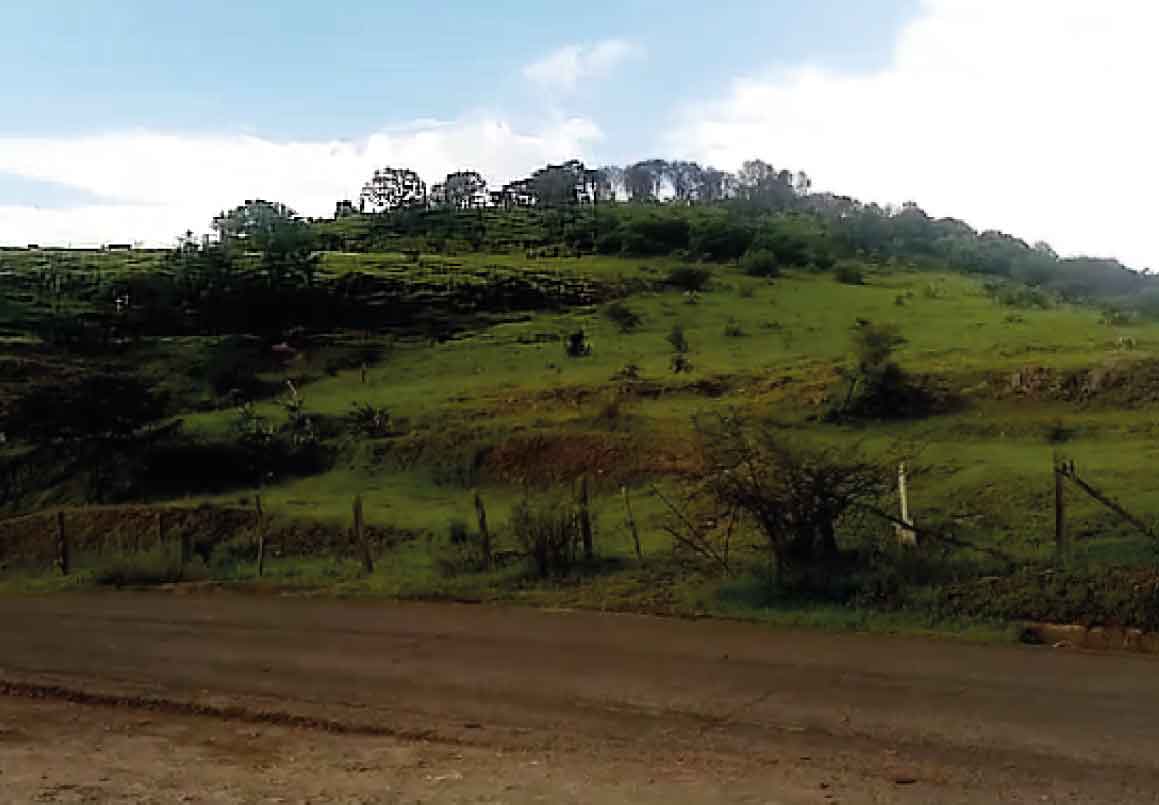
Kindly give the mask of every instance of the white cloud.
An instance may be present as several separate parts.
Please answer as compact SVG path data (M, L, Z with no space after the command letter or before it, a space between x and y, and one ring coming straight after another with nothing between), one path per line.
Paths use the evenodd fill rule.
M559 49L543 59L525 67L523 73L526 79L546 89L567 92L574 91L579 83L585 80L607 78L620 65L628 60L642 56L643 50L638 44L620 39L607 39L594 44L570 45Z
M361 186L375 168L390 165L411 167L431 183L455 169L474 168L495 184L521 176L546 163L583 155L602 135L595 123L583 118L558 119L530 131L518 131L500 118L481 118L451 123L425 121L374 134L359 142L277 142L252 136L202 137L140 132L69 138L0 138L0 172L64 184L110 201L64 209L40 209L30 206L0 206L0 244L26 243L91 245L111 241L138 241L166 245L187 228L204 231L214 213L255 197L283 201L307 216L331 215L336 200L356 197Z
M1148 0L925 0L920 16L900 33L889 67L865 75L845 75L809 67L737 80L725 98L692 106L668 140L669 150L723 166L737 166L741 160L761 155L779 167L808 170L821 188L883 202L917 201L932 214L960 216L980 228L999 228L1030 240L1046 239L1063 252L1117 256L1134 265L1159 267L1159 242L1153 236L1152 194L1159 183L1159 161L1153 157L1159 116L1150 97L1159 62L1153 34L1159 29L1159 3Z

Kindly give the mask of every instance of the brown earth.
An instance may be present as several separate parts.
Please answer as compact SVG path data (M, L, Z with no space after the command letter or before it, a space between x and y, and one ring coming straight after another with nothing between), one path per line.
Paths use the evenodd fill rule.
M0 747L0 801L113 802L717 802L826 803L1159 802L1159 664L1149 657L1099 655L1048 649L771 631L750 625L476 607L240 598L228 595L108 595L0 599Z

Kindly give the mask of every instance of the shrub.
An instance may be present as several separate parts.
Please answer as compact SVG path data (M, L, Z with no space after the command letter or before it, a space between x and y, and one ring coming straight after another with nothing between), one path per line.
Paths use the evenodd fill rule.
M673 268L664 280L664 284L670 287L674 287L687 292L699 292L705 290L711 279L711 272L704 268L695 266L686 265Z
M745 334L740 324L731 318L725 326L723 334L727 337L743 337Z
M355 402L351 404L351 410L346 418L351 432L371 438L380 438L390 435L392 428L392 420L390 412L385 408L374 405L368 402L361 403Z
M605 308L605 316L623 333L628 333L639 327L642 322L642 317L623 302L614 302Z
M569 334L565 341L565 351L568 357L575 358L589 357L592 353L592 348L583 329L580 329Z
M834 275L836 280L842 284L851 285L865 285L865 280L864 274L861 269L856 266L849 264L842 264L836 268Z
M478 532L472 531L464 520L456 519L449 522L446 534L434 547L434 559L435 565L441 575L451 577L464 574L482 572L487 566L487 559L481 536Z
M689 247L692 253L710 260L722 261L739 259L749 248L753 240L753 234L747 227L725 220L699 221L692 229Z
M640 379L641 375L641 371L639 366L633 363L627 364L614 374L612 380L632 381L636 381Z
M679 353L673 355L670 364L672 370L674 374L679 374L691 372L693 366L685 354Z
M245 399L256 399L268 396L276 392L278 384L260 379L260 374L273 368L271 360L263 353L259 342L238 337L232 337L223 341L211 350L204 368L206 382L214 395L219 398L229 398L233 396L240 396Z
M535 502L524 500L518 504L512 512L509 528L537 575L542 578L564 575L576 566L578 559L578 548L581 538L578 522L571 507L558 501L545 501Z
M847 416L870 418L895 419L927 416L936 403L934 396L911 379L893 360L894 351L906 341L892 324L878 325L865 320L858 320L852 335L856 369L845 372L847 386L826 416L831 420L838 420Z
M689 350L689 344L685 335L683 324L675 323L667 338L668 342L677 354L686 354Z
M748 282L743 282L738 287L738 294L741 298L748 299L754 298L756 294L756 287L754 283Z
M750 250L741 261L741 268L748 276L772 278L780 276L780 267L775 254L768 250Z
M158 549L136 554L120 555L107 559L95 569L93 579L99 586L130 587L154 586L189 581L203 580L209 576L204 563L198 556L183 566L178 555Z

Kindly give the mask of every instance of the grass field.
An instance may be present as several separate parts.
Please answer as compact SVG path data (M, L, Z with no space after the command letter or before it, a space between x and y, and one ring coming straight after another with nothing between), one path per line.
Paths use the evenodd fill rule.
M388 409L396 432L387 438L335 437L338 459L327 472L170 504L248 504L258 492L274 517L315 519L345 528L356 494L365 500L367 521L421 535L381 558L376 575L363 580L349 558L271 564L269 583L322 583L342 593L407 596L496 597L569 605L755 615L792 622L867 625L872 618L861 611L798 610L783 602L770 609L745 585L672 569L671 539L661 527L664 509L646 481L632 484L646 563L638 565L619 493L622 480L664 479L657 467L678 467L696 414L734 409L789 424L801 435L819 442L849 444L884 462L904 458L911 464L911 506L919 523L936 523L1030 563L1050 559L1053 535L1051 455L1057 448L1076 461L1084 475L1149 522L1159 518L1159 486L1152 479L1159 422L1159 380L1147 361L1159 343L1159 325L1142 322L1110 326L1095 308L1062 304L1026 309L1003 304L976 278L896 267L867 267L865 285L844 285L828 274L797 272L770 281L748 277L734 266L714 266L709 288L692 296L663 285L675 261L591 257L533 260L523 255L465 255L449 258L423 255L420 270L453 278L498 267L586 276L632 290L624 301L642 320L632 332L621 332L600 307L515 315L440 343L424 339L369 336L384 354L363 379L360 369L307 373L310 354L301 355L267 379L309 378L300 390L308 414L338 424L356 403ZM593 480L598 550L607 567L584 581L564 587L527 582L516 568L449 579L438 574L430 539L441 540L452 520L474 521L473 492L480 490L504 548L503 526L513 505L549 480L564 488L585 471ZM906 341L896 359L910 373L925 377L962 400L954 411L910 423L839 426L822 422L823 403L850 359L850 333L857 320L896 324ZM1152 543L1098 504L1073 496L1070 514L1078 562L1100 566L1153 564ZM324 271L397 274L416 269L401 255L327 254ZM235 408L184 412L186 431L213 439L228 438L238 416ZM684 328L692 370L674 375L668 336L676 324ZM146 347L156 365L199 350L197 338ZM563 339L582 328L592 349L587 357L567 358ZM256 407L275 422L286 414L274 400ZM905 621L914 629L931 626L920 614ZM235 567L222 577L247 578L247 568ZM664 598L655 608L647 600L654 589Z

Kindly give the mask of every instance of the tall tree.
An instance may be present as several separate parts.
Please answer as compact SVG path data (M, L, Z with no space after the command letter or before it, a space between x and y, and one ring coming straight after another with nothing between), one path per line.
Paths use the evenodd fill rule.
M596 184L596 201L601 202L612 202L625 193L625 169L615 165L607 165L597 169Z
M625 187L630 200L638 202L653 201L658 198L661 185L666 175L667 167L667 162L659 159L652 159L639 162L627 167L624 172Z
M412 170L386 167L375 171L371 179L364 185L360 197L362 210L379 213L425 205L427 200L427 188L425 182Z
M487 197L487 183L480 173L473 171L459 171L448 175L442 186L446 204L454 209L470 209L485 205Z
M258 200L249 200L230 211L221 213L212 220L212 227L222 241L229 240L245 241L258 249L263 249L275 231L295 223L301 223L301 219L295 211L283 203Z
M705 181L705 171L697 162L681 161L668 161L665 173L672 186L673 193L676 200L685 203L700 199Z
M737 192L737 179L733 174L710 167L704 170L701 179L699 200L705 202L715 202L730 198Z
M738 176L739 189L741 196L752 204L761 208L777 210L790 208L796 203L799 191L796 177L788 170L777 171L769 164L759 159L746 161L742 166Z

